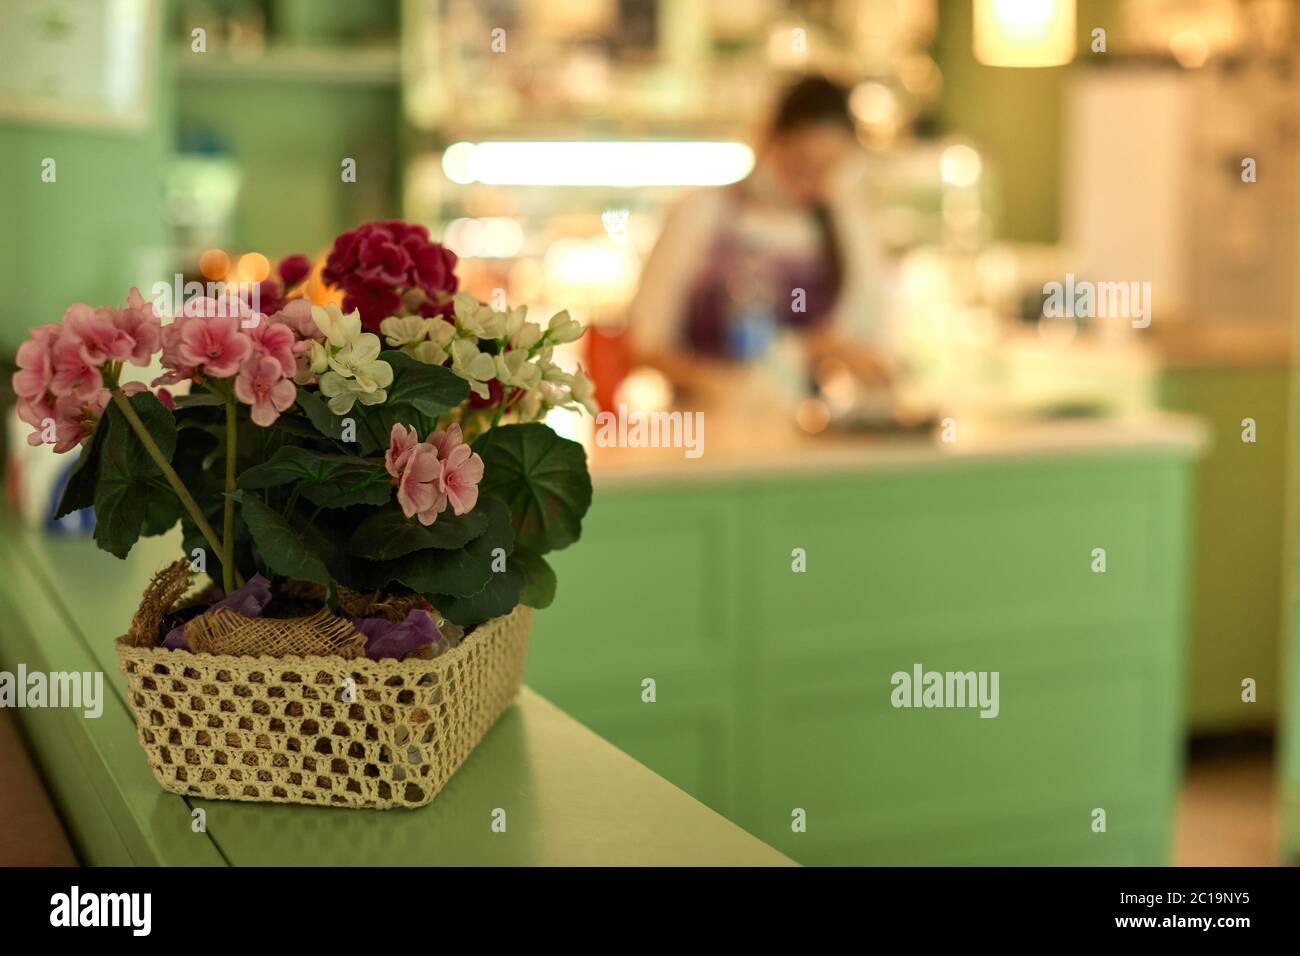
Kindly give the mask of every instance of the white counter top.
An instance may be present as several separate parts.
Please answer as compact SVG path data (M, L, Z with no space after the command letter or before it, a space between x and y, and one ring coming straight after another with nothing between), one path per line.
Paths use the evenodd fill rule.
M744 423L723 415L704 414L702 453L689 459L682 448L597 447L593 432L585 437L594 482L599 486L644 481L718 479L780 473L929 468L971 464L983 461L1088 455L1156 454L1197 457L1208 442L1208 430L1196 417L1153 412L1124 418L1070 418L1013 422L955 418L951 441L941 441L938 433L895 434L864 433L807 435L781 419Z

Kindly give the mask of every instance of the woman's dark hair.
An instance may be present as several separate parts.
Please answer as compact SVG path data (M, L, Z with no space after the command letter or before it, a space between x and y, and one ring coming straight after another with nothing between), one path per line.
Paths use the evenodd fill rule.
M828 123L852 131L854 127L848 104L849 93L847 89L821 76L810 75L797 80L785 90L778 101L771 123L771 132L779 134L796 131L812 126Z
M775 135L788 134L824 124L838 126L851 133L856 130L848 105L849 93L847 89L822 76L810 75L798 80L785 89L779 100L770 124L771 132ZM830 211L825 205L818 204L812 210L826 257L829 285L837 297L843 281L843 254Z

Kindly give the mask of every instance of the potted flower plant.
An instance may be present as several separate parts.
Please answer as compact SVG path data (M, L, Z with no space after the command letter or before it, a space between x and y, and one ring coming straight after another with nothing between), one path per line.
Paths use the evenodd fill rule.
M155 577L118 649L145 752L163 788L196 796L354 806L417 806L430 801L512 699L521 681L532 609L549 605L557 583L544 555L577 541L592 492L584 450L540 422L553 407L595 410L590 381L555 364L553 347L576 340L584 330L563 311L542 328L519 309L498 312L458 290L454 256L416 224L378 221L338 236L319 276L343 301L315 305L305 294L311 263L297 255L280 262L277 277L250 289L223 287L188 299L169 322L134 288L122 308L73 305L59 322L37 328L19 350L14 385L31 444L49 444L59 453L81 448L56 514L94 506L98 547L124 558L139 538L181 528L182 555ZM147 384L128 375L157 361L164 373Z

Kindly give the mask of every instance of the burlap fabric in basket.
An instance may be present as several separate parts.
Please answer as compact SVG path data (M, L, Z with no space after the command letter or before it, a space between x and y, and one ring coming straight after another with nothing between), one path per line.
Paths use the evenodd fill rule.
M307 623L324 645L337 646L337 652L310 656L210 654L140 645L130 633L116 642L142 744L156 778L166 790L197 797L358 807L419 807L431 801L516 696L522 681L533 612L521 605L510 614L481 625L455 647L430 658L374 661L365 658L349 624L327 613L289 621L259 620L264 637L292 642Z

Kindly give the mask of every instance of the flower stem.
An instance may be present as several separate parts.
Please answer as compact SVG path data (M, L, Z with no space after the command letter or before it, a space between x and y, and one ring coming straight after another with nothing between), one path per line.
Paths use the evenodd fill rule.
M223 587L227 594L232 591L235 571L234 566L234 499L236 472L237 421L236 406L233 400L226 400L226 452L225 491L223 513L223 535L224 549L222 553Z
M218 541L216 532L207 521L197 503L159 448L128 399L119 388L112 388L111 393L113 400L141 442L146 451L154 461L209 545L217 555L225 555Z

